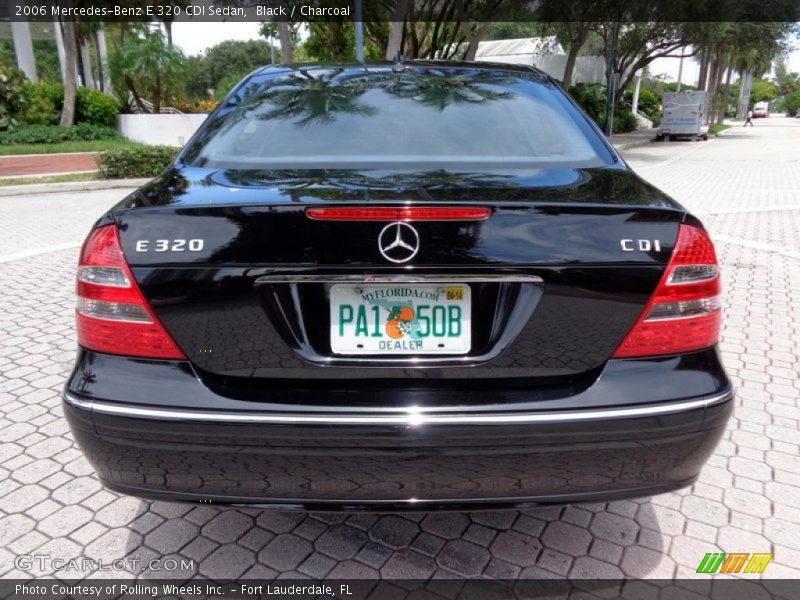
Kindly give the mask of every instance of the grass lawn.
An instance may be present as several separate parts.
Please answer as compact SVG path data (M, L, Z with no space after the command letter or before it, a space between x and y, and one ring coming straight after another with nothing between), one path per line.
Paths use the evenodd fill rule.
M84 152L103 151L124 148L131 148L143 146L143 144L120 139L111 139L109 140L83 141L72 141L49 144L30 144L8 145L0 145L0 155L45 154L53 153Z
M721 124L714 124L709 127L709 135L716 135L732 127L731 125Z
M38 177L30 177L0 178L0 187L7 186L46 183L77 182L97 180L101 179L98 173L75 173L68 174Z

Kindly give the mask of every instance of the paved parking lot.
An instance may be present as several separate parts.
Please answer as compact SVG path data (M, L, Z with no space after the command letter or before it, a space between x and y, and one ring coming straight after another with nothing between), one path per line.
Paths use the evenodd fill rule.
M723 359L738 389L737 412L724 439L693 488L648 499L519 511L397 515L283 513L142 501L103 490L72 440L62 416L59 393L73 360L73 276L78 244L93 220L125 194L121 190L0 198L0 514L0 573L4 578L52 573L48 564L15 565L15 556L33 554L66 558L131 559L118 575L165 575L141 569L153 559L189 559L175 575L199 574L213 578L298 576L417 578L440 577L557 578L690 577L706 552L765 552L775 554L763 576L800 578L800 235L800 119L770 118L704 143L653 143L625 153L636 170L701 216L718 243L724 275L726 317L722 343ZM84 578L91 572L66 573Z

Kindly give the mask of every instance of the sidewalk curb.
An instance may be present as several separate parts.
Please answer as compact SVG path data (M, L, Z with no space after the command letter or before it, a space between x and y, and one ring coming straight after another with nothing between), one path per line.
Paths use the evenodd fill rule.
M88 154L95 155L99 154L101 151L76 151L72 152L62 152L17 154L6 154L0 155L0 160L15 158L26 158L46 156L46 157L59 156L67 156Z
M651 128L649 129L641 130L620 134L615 134L608 138L609 141L617 151L624 151L636 147L645 145L653 142L657 134L658 128Z
M633 141L625 142L626 143L615 144L612 139L611 143L617 151L623 151L640 146L646 145L654 141L652 139L645 139Z
M7 197L65 192L88 191L122 188L137 188L151 180L148 178L141 178L137 179L122 179L102 180L78 182L67 182L0 186L0 197Z

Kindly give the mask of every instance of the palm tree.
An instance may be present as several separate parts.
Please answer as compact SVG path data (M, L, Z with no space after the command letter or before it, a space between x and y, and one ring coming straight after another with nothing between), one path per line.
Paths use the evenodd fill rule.
M60 25L63 29L64 49L64 99L60 122L61 126L68 127L74 125L76 90L77 86L76 81L76 68L77 48L75 28L77 24L70 21L62 21ZM69 1L66 6L70 6Z
M771 66L771 56L762 50L751 48L738 52L734 60L734 66L739 71L742 84L740 90L740 95L737 108L737 118L744 118L749 106L751 89L750 86L754 78L759 77L769 70Z
M388 79L385 88L387 92L399 97L414 100L424 105L437 108L441 112L450 104L477 103L511 98L513 94L508 91L496 91L483 86L506 83L510 81L498 77L490 72L474 71L463 73L450 73L434 68L419 71L413 78L396 77Z
M409 0L396 0L393 13L392 20L390 24L388 39L385 56L386 60L392 60L401 52L406 13L407 13Z
M267 87L257 96L257 100L267 102L272 107L265 113L258 115L258 119L268 119L292 117L299 117L295 124L305 126L315 123L329 123L334 121L336 113L370 116L376 111L374 107L358 102L359 97L368 89L357 81L349 81L347 77L339 77L344 70L340 68L323 72L316 77L306 70L301 69Z
M288 22L284 21L277 22L278 35L281 51L281 56L283 64L291 64L294 62L293 55L293 51L290 28Z
M113 78L124 82L141 111L146 112L141 93L145 91L150 94L154 114L160 112L161 104L170 86L179 81L185 72L186 65L182 52L169 46L160 30L148 29L142 33L135 35L109 55L109 69Z

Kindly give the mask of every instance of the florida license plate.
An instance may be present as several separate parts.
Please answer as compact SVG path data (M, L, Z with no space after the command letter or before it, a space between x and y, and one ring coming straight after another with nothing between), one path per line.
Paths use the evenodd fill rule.
M379 285L339 284L331 286L330 293L331 351L336 354L363 355L405 355L464 354L469 352L471 344L471 290L467 284L400 284Z

